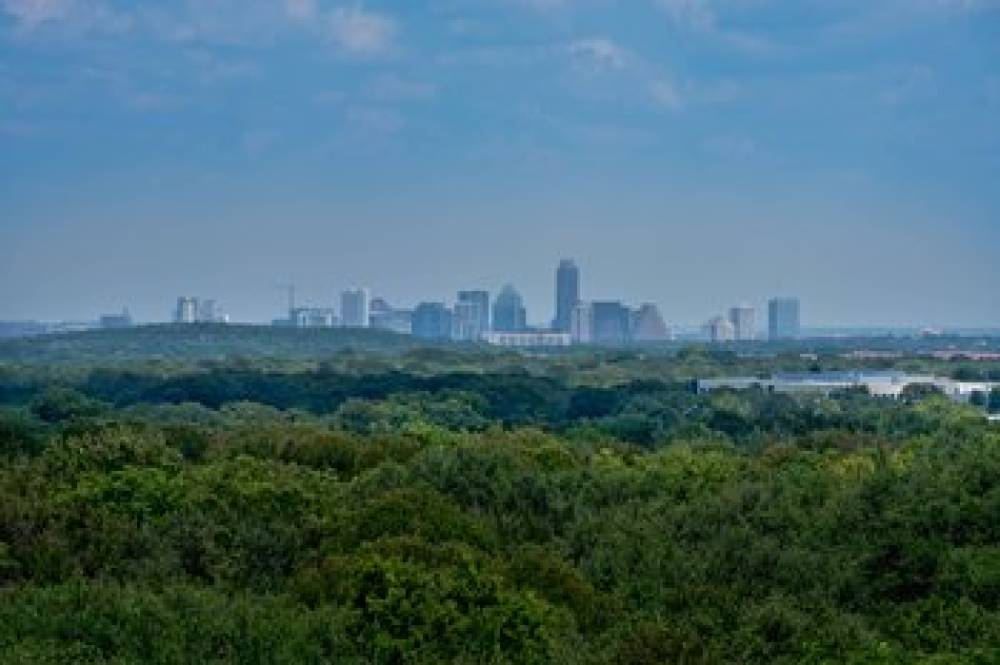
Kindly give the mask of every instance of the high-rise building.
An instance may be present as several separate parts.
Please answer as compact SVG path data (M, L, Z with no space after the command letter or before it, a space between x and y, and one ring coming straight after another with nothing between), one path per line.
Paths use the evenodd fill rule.
M499 332L522 332L527 327L526 318L526 312L521 295L512 285L505 285L496 298L493 305L492 330Z
M197 321L201 323L228 323L228 317L215 299L205 299L198 301Z
M177 299L177 304L174 317L175 323L181 323L192 324L198 322L199 304L199 300L195 297L182 296Z
M775 298L769 301L768 309L769 315L768 325L769 339L777 340L797 339L800 335L801 330L800 317L800 302L798 298Z
M651 303L642 304L634 314L631 332L631 339L636 342L655 342L670 340L670 332L665 323L657 306Z
M410 334L412 330L412 312L408 310L394 309L384 298L373 298L371 302L370 315L370 324L372 328L404 334Z
M483 326L482 303L478 299L461 299L455 303L452 319L452 339L459 341L477 341L489 330Z
M478 331L481 334L489 331L491 327L490 306L490 296L488 291L484 290L467 290L465 291L459 291L457 295L457 303L470 303L474 305L476 309Z
M366 287L342 292L341 297L341 325L345 327L362 328L368 327L370 322L370 292Z
M593 340L593 329L594 325L593 314L593 309L590 302L578 302L574 307L571 313L570 333L573 343L580 344L590 344Z
M728 318L722 316L718 316L711 319L705 326L706 332L710 339L713 343L732 342L735 337L735 330L733 325Z
M734 338L738 341L753 341L756 337L756 312L754 308L746 305L740 305L729 309L729 320L734 330Z
M417 305L412 314L412 334L418 338L427 339L446 339L451 336L452 328L452 312L441 302L424 302Z
M630 309L618 301L599 301L591 303L592 317L592 342L597 344L618 345L627 343L629 339L631 316Z
M574 306L580 301L580 275L578 267L573 260L565 259L558 265L556 276L556 311L553 326L554 331L569 332L571 327L571 318Z

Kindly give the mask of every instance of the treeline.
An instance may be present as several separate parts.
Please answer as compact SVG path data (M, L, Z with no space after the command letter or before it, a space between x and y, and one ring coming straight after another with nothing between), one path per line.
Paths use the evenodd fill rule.
M518 372L488 373L457 372L426 376L399 371L371 374L351 374L329 371L284 373L229 368L166 376L136 371L93 370L75 379L56 382L21 376L16 370L0 374L0 399L40 432L64 422L135 421L154 424L195 424L218 429L241 424L247 419L308 422L355 434L402 432L425 426L460 432L533 427L577 442L622 442L653 450L677 440L710 439L757 447L822 431L878 435L893 441L931 432L935 423L908 407L933 394L915 389L899 402L872 398L862 390L849 390L829 395L792 395L755 389L697 395L693 381L671 382L644 380L606 387L573 384L564 379ZM980 408L1000 407L1000 390L982 398Z
M1000 438L978 414L932 397L907 407L923 431L893 442L876 434L815 431L751 452L716 438L666 445L654 452L618 443L575 442L533 429L490 427L480 432L451 431L419 421L395 431L357 433L260 406L225 406L212 424L152 422L164 415L68 414L46 424L8 408L0 428L0 662L185 663L199 662L496 663L993 663L1000 657Z

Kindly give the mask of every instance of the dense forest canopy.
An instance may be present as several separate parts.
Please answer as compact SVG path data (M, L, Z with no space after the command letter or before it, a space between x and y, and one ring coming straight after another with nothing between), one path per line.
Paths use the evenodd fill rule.
M899 400L877 399L860 390L795 396L756 390L696 394L690 382L699 377L870 367L989 379L1000 376L1000 363L936 359L915 348L888 360L848 358L847 347L715 349L704 347L589 349L539 356L468 346L418 346L406 338L361 332L295 337L295 331L164 327L0 343L0 662L19 663L916 663L1000 663L1000 427L983 414L1000 408L1000 391L963 406L931 391L911 391Z

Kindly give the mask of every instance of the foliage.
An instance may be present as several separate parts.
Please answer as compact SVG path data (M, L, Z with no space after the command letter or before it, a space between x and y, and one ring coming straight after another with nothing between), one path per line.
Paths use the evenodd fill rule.
M977 411L921 389L889 402L858 392L788 396L753 390L696 395L681 375L693 368L767 364L694 348L671 358L640 359L630 351L550 358L520 369L507 357L434 349L403 352L393 364L359 353L295 367L266 359L156 366L145 364L60 369L6 366L0 375L0 580L0 663L788 663L991 663L1000 661L1000 432Z

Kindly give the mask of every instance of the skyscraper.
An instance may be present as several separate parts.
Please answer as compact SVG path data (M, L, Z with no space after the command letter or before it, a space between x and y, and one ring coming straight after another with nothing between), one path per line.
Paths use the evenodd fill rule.
M526 327L526 312L521 295L512 285L505 285L493 303L493 313L492 330L500 332L516 332L523 331Z
M174 319L175 323L196 323L198 320L199 306L199 300L195 297L185 297L183 296L178 298Z
M475 338L478 338L478 334L484 333L490 331L490 299L489 292L484 290L467 290L465 291L459 291L457 295L457 304L461 304L470 303L475 306L476 310L478 333ZM457 313L457 305L456 306L456 315Z
M733 327L735 340L740 341L751 341L755 339L756 335L756 312L754 308L746 305L740 305L729 309L729 320Z
M376 329L385 330L402 334L410 334L412 330L412 311L394 308L384 298L376 297L371 300L370 307L370 326Z
M422 302L417 305L412 314L412 334L416 337L423 339L446 339L451 336L452 328L452 312L441 302Z
M370 318L370 291L364 287L357 289L344 291L341 295L341 324L346 327L364 328L369 326Z
M630 309L618 301L604 301L591 303L592 317L592 342L598 344L618 345L627 343L629 339L629 333L631 318Z
M777 340L797 339L800 335L800 302L798 298L775 298L769 301L768 309L769 313L769 339Z
M642 305L634 314L631 335L631 339L636 342L656 342L670 339L670 332L663 320L658 307L650 302Z
M571 327L571 318L573 309L580 299L580 276L578 267L572 259L564 259L559 264L556 275L556 311L552 329L563 332L569 332Z
M215 299L203 299L198 302L198 307L197 318L199 323L227 323L229 318Z
M717 316L710 320L705 327L710 340L714 343L730 342L734 340L735 336L735 329L733 324L728 318L721 316Z

